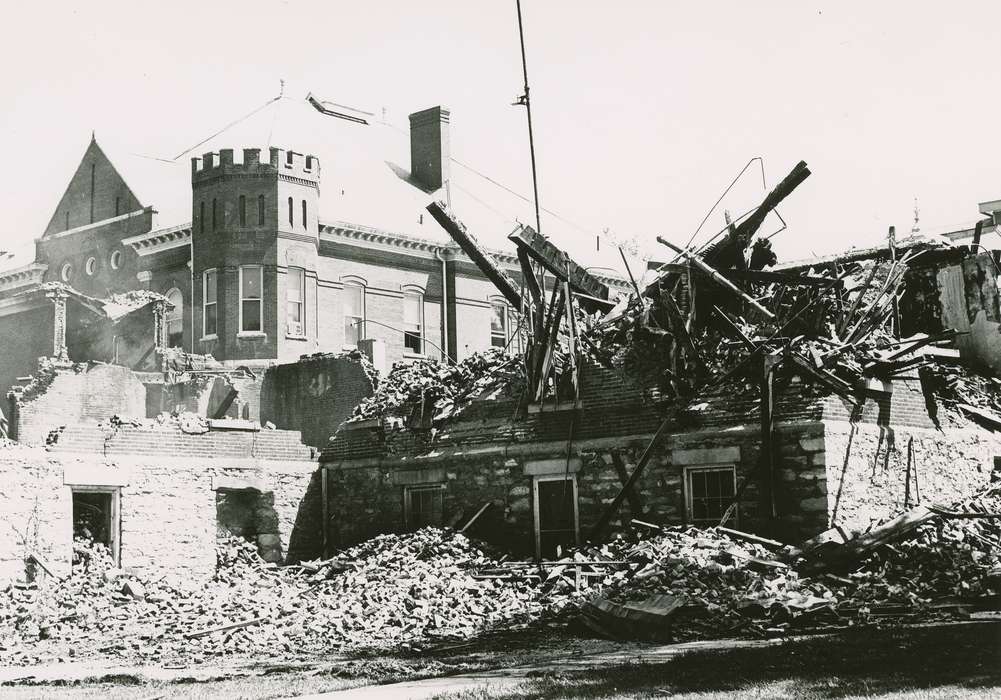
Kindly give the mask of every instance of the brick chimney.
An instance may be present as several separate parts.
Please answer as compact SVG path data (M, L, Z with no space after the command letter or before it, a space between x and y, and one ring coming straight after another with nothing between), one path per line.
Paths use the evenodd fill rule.
M414 180L427 191L438 190L449 178L450 148L449 130L450 111L438 105L431 108L410 114L411 174Z

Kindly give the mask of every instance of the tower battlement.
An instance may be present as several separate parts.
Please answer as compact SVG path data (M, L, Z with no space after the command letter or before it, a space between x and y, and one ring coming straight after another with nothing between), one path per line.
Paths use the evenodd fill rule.
M265 176L284 175L318 183L320 175L320 163L318 158L309 154L304 154L288 149L270 147L266 154L267 160L261 161L262 148L245 148L236 152L232 149L221 149L216 152L208 152L200 156L191 158L191 169L192 183L195 184L227 175L254 175ZM242 156L240 160L234 158L235 152Z

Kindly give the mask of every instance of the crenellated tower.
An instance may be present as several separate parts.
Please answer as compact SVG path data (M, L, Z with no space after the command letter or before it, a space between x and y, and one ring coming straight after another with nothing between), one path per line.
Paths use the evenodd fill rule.
M223 149L192 158L192 258L196 350L226 361L265 359L291 360L316 349L316 284L320 163L316 157L272 146L263 161L261 149L244 148L235 159L233 149Z

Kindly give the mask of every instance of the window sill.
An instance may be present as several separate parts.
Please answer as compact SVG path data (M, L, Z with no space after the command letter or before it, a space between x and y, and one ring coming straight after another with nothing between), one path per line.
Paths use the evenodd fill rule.
M211 335L206 335L201 338L199 342L214 341L218 339L218 338L217 334L209 334Z
M403 356L404 359L426 359L427 355L420 353L416 353L404 351Z
M239 339L267 339L267 334L262 331L242 331L238 332L236 337Z
M286 334L285 337L286 339L300 341L307 341L308 339L307 335L290 334Z

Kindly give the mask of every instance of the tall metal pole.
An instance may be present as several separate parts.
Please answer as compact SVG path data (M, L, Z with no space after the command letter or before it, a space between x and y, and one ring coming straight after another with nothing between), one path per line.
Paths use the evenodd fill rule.
M520 0L516 0L520 41L524 80L524 92L522 100L526 108L528 127L533 183L533 188L536 222L536 230L542 234L537 181L537 176L530 99L530 92L527 73L527 66Z

